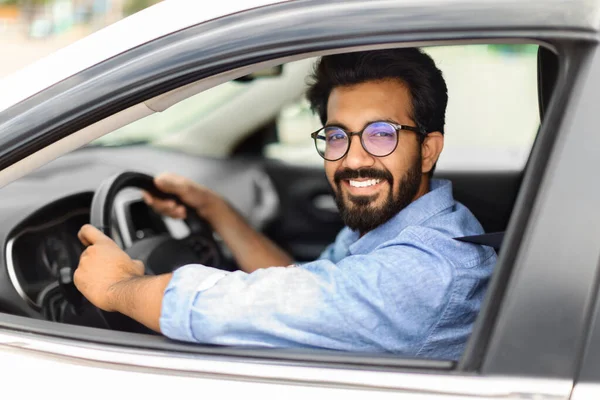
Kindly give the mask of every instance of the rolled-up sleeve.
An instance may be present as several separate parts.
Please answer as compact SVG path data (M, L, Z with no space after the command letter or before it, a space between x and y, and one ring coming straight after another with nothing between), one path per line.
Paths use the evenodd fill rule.
M413 354L438 320L449 299L453 270L442 255L434 251L423 251L409 244L384 247L367 255L351 255L336 263L325 258L296 267L274 267L258 270L249 274L241 271L227 272L200 265L187 265L176 270L164 294L160 324L162 334L174 339L212 344L281 347L314 347L358 351L388 351Z
M192 315L196 296L213 286L221 279L226 276L228 272L200 265L189 265L176 270L164 293L160 322L161 332L166 336L182 340L191 341L195 340L192 328Z

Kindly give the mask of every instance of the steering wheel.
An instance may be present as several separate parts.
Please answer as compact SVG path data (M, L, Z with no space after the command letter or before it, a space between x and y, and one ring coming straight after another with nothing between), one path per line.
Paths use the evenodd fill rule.
M175 239L167 233L139 240L125 250L130 257L144 262L146 274L157 274L168 273L185 264L196 263L223 269L232 270L232 266L224 265L225 259L218 244L213 236L213 231L209 224L192 209L186 206L186 221L191 233L183 239ZM59 319L65 322L132 332L155 333L136 321L118 312L106 312L92 305L75 287L72 280L73 269L63 274L62 270L57 289L46 297L46 302L59 301L62 305ZM146 174L128 171L114 175L102 182L93 197L90 213L90 223L108 236L111 237L112 212L115 199L120 190L131 187L142 189L157 197L181 202L176 196L162 192L154 184L153 178ZM68 303L73 307L65 307Z
M130 257L144 262L148 274L159 274L171 272L178 267L192 263L197 263L218 268L222 265L224 258L220 247L214 238L211 226L192 209L186 206L186 217L185 222L190 230L190 234L182 239L174 239L167 233L139 240L125 250ZM108 236L111 236L112 213L114 201L118 193L125 188L132 187L142 189L156 197L164 199L171 199L182 204L178 197L160 191L155 185L152 177L143 173L133 172L124 172L115 175L103 181L93 197L90 214L90 223Z

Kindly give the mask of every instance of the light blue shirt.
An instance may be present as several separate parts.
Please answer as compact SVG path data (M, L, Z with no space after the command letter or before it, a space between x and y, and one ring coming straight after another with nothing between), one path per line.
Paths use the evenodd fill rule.
M453 199L451 182L432 179L430 191L409 205L389 221L361 237L346 227L316 261L297 266L264 268L249 274L241 271L228 272L200 265L187 265L176 270L164 294L160 324L163 335L174 339L212 344L278 347L309 347L368 352L392 352L403 356L455 360L460 358L478 312L496 259L493 248L456 241L452 238L484 233L481 225L467 208Z

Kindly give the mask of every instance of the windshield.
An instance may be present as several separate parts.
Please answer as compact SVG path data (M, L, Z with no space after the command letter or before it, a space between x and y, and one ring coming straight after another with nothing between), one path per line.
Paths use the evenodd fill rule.
M168 108L164 111L152 114L112 132L91 142L90 146L117 147L141 144L164 148L168 148L196 155L205 155L215 157L224 157L230 154L234 146L245 138L275 121L283 106L302 98L306 88L306 77L311 72L315 59L308 58L256 71L239 79L226 82L199 93Z

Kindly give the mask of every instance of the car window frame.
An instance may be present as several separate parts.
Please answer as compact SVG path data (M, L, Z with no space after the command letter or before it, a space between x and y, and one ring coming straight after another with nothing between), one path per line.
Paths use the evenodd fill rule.
M571 348L567 345L565 350L575 353L575 361L572 367L575 372L574 384L571 399L597 398L600 394L600 375L597 367L600 360L600 261L600 253L597 252L598 236L593 230L597 222L594 218L597 213L597 202L586 203L588 197L600 199L599 194L592 187L582 201L578 201L577 208L581 208L583 214L578 222L572 224L581 228L572 237L571 243L566 242L562 245L575 247L573 253L582 252L592 252L589 257L595 267L583 270L578 267L581 260L575 259L568 267L568 272L573 273L572 269L576 269L581 278L590 282L586 287L587 291L580 301L586 304L582 317L584 327L576 339L563 337L563 343L575 342L576 346ZM596 46L592 46L583 57L584 61L578 66L570 66L582 70L578 73L564 70L565 65L559 66L558 75L577 76L570 84L576 94L577 102L571 101L569 106L560 99L550 103L549 112L553 109L565 109L564 119L571 123L562 135L570 135L570 148L564 147L562 156L554 155L554 161L550 160L548 169L555 168L552 164L564 160L576 160L571 164L584 163L589 166L596 164L597 154L596 147L600 142L595 142L596 135L594 125L600 122L595 109L600 88L600 49ZM588 167L578 179L585 180L594 179L597 169ZM592 151L583 151L575 144L586 138L586 146L591 146ZM500 371L508 367L506 362L497 364L496 369ZM560 190L572 196L572 189L563 186ZM578 218L569 210L566 214L571 218ZM555 203L565 202L563 198L554 199ZM550 371L557 376L562 371ZM552 203L550 191L547 202ZM564 51L581 51L572 48ZM572 166L580 171L582 166ZM560 124L561 120L555 120L554 123ZM559 222L554 229L560 229ZM573 173L564 170L561 173ZM585 224L580 223L586 217ZM562 323L569 323L564 318ZM496 346L503 346L500 341ZM546 226L538 229L548 229ZM552 269L545 272L552 273ZM570 287L574 283L569 281ZM553 290L549 286L546 290ZM551 366L547 369L556 369Z

